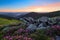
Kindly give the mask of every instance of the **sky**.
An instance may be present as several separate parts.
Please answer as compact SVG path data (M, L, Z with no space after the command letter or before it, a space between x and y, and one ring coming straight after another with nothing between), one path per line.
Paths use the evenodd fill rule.
M60 0L0 0L0 12L50 12L60 10Z

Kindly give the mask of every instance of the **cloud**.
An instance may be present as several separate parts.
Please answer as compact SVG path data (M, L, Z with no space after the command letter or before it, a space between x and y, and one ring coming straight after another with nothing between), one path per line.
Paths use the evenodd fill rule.
M2 10L4 9L0 10L0 12L50 12L60 10L60 3L55 3L46 5L38 6L34 5L36 6L29 6L25 8L19 9L13 10L15 9L11 10L13 9L6 9Z

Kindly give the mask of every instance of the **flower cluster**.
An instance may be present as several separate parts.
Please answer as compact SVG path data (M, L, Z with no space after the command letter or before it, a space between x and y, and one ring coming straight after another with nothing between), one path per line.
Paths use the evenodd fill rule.
M6 40L32 40L32 38L28 37L29 35L29 30L25 30L22 28L19 29L13 33L13 36L9 35L5 35L4 38ZM10 35L10 32L9 33ZM15 34L15 35L14 36L14 34Z
M13 33L16 34L20 34L18 35L23 34L29 33L29 30L25 30L22 28L19 29Z
M15 36L4 36L4 40L31 40L33 39L26 36L25 37L22 35L17 36L19 35Z
M55 25L51 26L49 30L47 30L46 34L50 36L54 36L58 35L59 37L60 33L60 26L58 25Z
M59 25L55 25L51 27L56 30L60 30L60 26Z

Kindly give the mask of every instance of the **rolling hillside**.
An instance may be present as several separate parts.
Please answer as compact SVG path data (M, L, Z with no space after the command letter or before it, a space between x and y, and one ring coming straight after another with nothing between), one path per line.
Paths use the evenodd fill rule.
M28 17L37 18L44 16L51 17L60 16L60 11L55 11L53 12L42 13L38 12L40 13L36 12L29 12L31 13L26 12L14 13L3 13L5 12L1 13L0 11L0 18L3 17L1 18L13 19L19 19L24 17Z
M55 12L43 13L41 13L31 12L21 17L24 18L22 17L27 17L38 18L44 16L51 17L60 16L60 11L55 11Z
M17 20L13 20L15 19L9 20L4 18L0 18L0 26L5 25L12 24L19 23L19 21Z

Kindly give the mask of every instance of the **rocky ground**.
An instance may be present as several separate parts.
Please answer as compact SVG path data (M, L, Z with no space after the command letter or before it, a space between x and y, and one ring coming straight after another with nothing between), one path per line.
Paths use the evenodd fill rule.
M59 40L60 40L59 37L60 39L60 18L58 17L48 18L50 17L41 17L37 19L34 19L30 17L26 18L25 16L24 18L20 18L20 20L21 22L17 24L7 25L0 27L0 39L3 40L56 40L54 39Z

